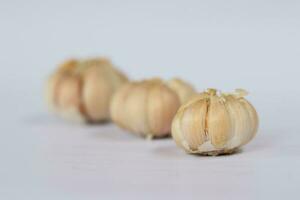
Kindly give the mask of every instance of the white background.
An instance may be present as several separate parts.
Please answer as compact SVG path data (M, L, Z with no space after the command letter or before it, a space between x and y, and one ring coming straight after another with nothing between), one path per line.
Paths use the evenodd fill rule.
M299 126L300 100L299 80L300 48L300 1L161 1L157 0L147 1L65 1L6 1L0 0L0 113L0 199L64 199L152 199L156 198L171 199L299 199L300 171L300 130ZM171 139L148 141L135 137L111 124L92 126L68 123L48 113L43 100L43 88L46 78L55 68L57 64L67 58L103 55L110 57L116 65L134 79L159 76L167 79L176 76L191 81L199 91L211 86L228 92L236 88L246 88L250 93L248 98L257 108L260 118L260 127L257 137L239 153L230 156L214 157L202 157L188 155L176 147Z

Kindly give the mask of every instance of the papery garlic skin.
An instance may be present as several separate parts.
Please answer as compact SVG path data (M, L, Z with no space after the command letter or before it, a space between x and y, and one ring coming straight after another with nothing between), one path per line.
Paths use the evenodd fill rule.
M143 137L154 138L164 137L170 135L172 119L181 104L179 94L168 86L167 84L160 79L153 79L135 82L130 82L122 86L113 97L111 104L111 117L114 122L121 127Z
M110 114L109 110L111 97L120 86L128 81L127 77L116 69L114 67L110 61L104 58L91 58L93 59L81 60L69 60L60 65L54 74L51 75L47 82L46 91L46 98L49 108L63 117L74 121L93 122L105 121L110 119Z
M172 136L178 146L179 146L189 153L208 155L214 155L232 153L238 148L248 143L255 135L258 129L258 116L255 109L244 97L247 93L243 90L236 90L236 92L231 94L222 94L218 95L215 89L209 89L208 91L200 94L190 100L179 109L174 118L172 124Z

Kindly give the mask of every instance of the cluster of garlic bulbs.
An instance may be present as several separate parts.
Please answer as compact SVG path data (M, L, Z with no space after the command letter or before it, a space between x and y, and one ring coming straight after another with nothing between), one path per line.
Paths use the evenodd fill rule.
M172 79L171 81L165 82L160 79L159 78L135 82L130 82L124 85L117 91L112 100L111 107L111 117L114 122L121 127L144 137L163 137L170 134L171 124L173 117L182 103L195 93L194 89L187 83L178 79Z
M98 121L110 120L110 115L109 108L111 97L121 85L128 81L126 76L119 71L115 69L111 62L109 60L102 58L93 58L95 59L79 60L69 60L63 63L53 75L52 74L47 83L46 94L48 104L52 111L57 113L65 118L77 121L100 122Z
M193 98L179 109L172 123L172 134L173 138L177 144L179 146L189 153L192 153L208 155L214 155L230 153L251 140L256 134L258 126L258 117L254 108L244 97L247 93L243 90L240 89L231 94L217 94L216 90L210 88L208 91L200 94Z
M205 92L197 94L194 88L183 80L176 78L166 81L156 78L139 81L129 81L126 76L115 68L109 60L102 58L94 58L85 60L69 60L65 62L52 74L47 83L46 93L48 105L53 111L66 118L77 121L96 122L111 120L121 127L143 137L152 138L158 138L167 136L171 134L177 145L192 154L215 155L231 153L251 140L256 134L258 127L258 117L254 108L244 97L248 93L240 89L231 94L219 93L214 89L210 89Z

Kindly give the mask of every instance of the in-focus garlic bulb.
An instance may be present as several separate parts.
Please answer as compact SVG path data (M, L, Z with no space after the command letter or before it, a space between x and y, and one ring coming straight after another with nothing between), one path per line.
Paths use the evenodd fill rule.
M92 58L94 59L80 60L69 60L63 63L49 79L47 83L46 92L46 96L48 104L51 110L59 114L65 118L76 121L97 122L111 119L109 110L111 97L120 86L127 81L127 77L115 68L109 60L102 58Z
M114 122L121 127L139 135L150 138L155 137L162 137L170 135L171 123L173 118L181 103L195 93L191 93L188 95L183 91L185 87L190 91L194 90L190 85L178 79L166 83L159 79L151 79L138 82L131 82L124 85L119 89L113 97L111 104L111 117ZM170 82L172 84L182 85L179 90L173 89L169 86ZM182 96L178 93L183 93L186 94Z
M193 98L185 104L181 106L174 118L172 124L172 136L178 146L179 146L189 153L208 155L214 155L232 153L238 148L247 143L254 137L258 129L258 118L255 108L243 97L248 94L245 90L237 89L233 94L217 94L217 91L213 89L209 89L208 91L200 94Z

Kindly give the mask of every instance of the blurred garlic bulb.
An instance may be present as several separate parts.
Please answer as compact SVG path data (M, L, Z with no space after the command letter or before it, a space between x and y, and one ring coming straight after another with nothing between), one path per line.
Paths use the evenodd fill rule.
M208 155L214 155L230 153L249 142L255 135L258 129L258 118L255 108L243 97L248 94L245 90L237 89L233 94L222 94L218 95L215 89L209 89L208 91L200 94L190 100L179 109L172 123L172 136L176 143L188 153Z
M136 82L131 82L126 84L119 89L113 97L111 104L111 116L113 121L118 125L123 128L131 131L144 137L152 138L153 137L162 137L170 135L171 123L173 118L177 110L181 104L181 100L177 90L173 90L168 84L159 79L152 79ZM185 85L190 91L193 88L181 80L179 84ZM179 92L183 92L181 87ZM188 98L187 94L184 98Z
M79 60L69 60L63 63L49 79L47 83L46 92L46 96L49 107L53 111L68 119L78 121L97 122L110 119L109 107L112 94L124 83L127 82L126 76L114 68L112 64L109 60L102 58L93 58L95 59Z

